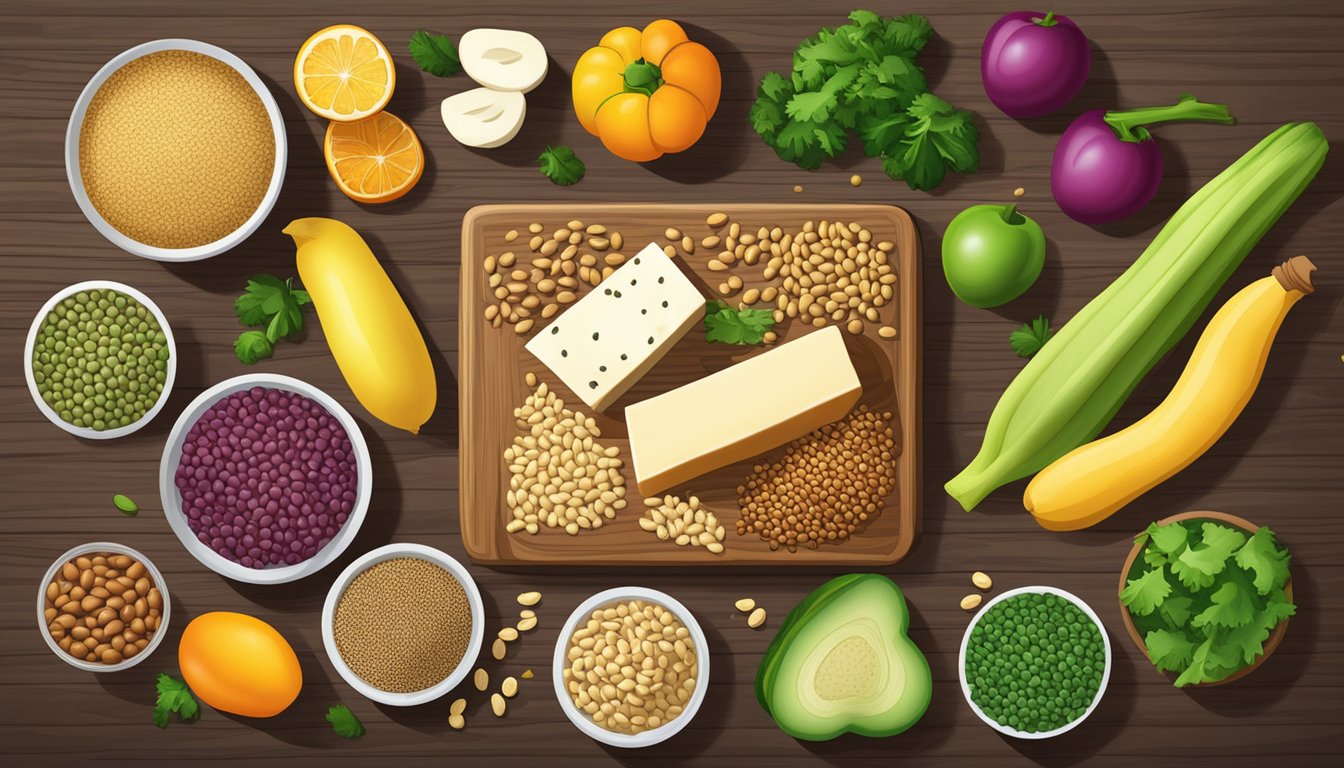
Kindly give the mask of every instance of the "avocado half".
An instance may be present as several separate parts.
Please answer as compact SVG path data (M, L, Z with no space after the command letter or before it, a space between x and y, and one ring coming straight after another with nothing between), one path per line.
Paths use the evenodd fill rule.
M931 671L923 654L908 636L909 614L901 589L889 579L878 574L852 574L834 578L813 592L791 611L761 662L756 679L757 699L784 732L801 740L826 741L847 732L869 737L886 737L905 731L921 718L930 704L932 688Z

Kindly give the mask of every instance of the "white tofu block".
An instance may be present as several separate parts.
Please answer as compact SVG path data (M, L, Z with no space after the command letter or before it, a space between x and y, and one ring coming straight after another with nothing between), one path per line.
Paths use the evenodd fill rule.
M704 318L705 298L657 244L648 245L555 319L525 346L591 408L600 412L612 404L648 371L696 324Z
M862 391L858 375L848 355L840 330L832 325L758 355L709 376L666 393L628 406L625 412L631 455L639 492L646 497L657 494L722 467L768 451L843 417L857 403Z

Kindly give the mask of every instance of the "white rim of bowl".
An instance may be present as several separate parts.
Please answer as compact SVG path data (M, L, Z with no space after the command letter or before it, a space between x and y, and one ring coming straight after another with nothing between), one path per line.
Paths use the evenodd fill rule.
M366 698L390 706L412 706L427 703L443 696L462 682L474 665L483 645L485 615L482 595L472 576L459 561L442 551L428 546L410 543L394 543L377 548L356 559L335 579L326 596L321 617L321 631L324 648L330 661L345 682ZM365 681L346 664L336 645L334 635L334 612L341 596L355 577L377 563L403 557L425 560L444 568L461 584L467 596L471 612L472 626L470 639L465 653L450 675L433 686L419 691L403 693L384 691Z
M977 717L1000 733L1014 738L1036 740L1051 738L1070 731L1086 720L1100 703L1107 689L1113 661L1111 644L1104 624L1092 608L1084 600L1069 592L1053 587L1041 585L1017 588L1004 592L985 603L972 619L963 636L958 659L959 680L963 696ZM1105 662L1102 678L1095 696L1083 714L1075 720L1054 730L1031 733L1021 731L999 723L988 717L972 699L966 676L966 658L969 641L974 628L990 608L1003 601L1022 594L1051 594L1066 599L1081 609L1096 626L1103 641Z
M35 316L27 336L24 353L24 372L30 395L44 416L51 422L72 435L93 440L113 439L132 434L147 425L160 411L170 395L177 372L177 350L172 330L163 311L144 293L126 284L105 280L91 280L70 285L50 297ZM149 411L136 421L128 425L100 431L68 423L41 398L33 370L33 355L37 334L47 314L64 299L81 291L100 290L115 290L135 299L153 314L165 336L169 354L165 382L159 397Z
M255 71L239 57L220 47L192 39L169 38L150 41L134 46L113 57L89 80L75 103L66 131L65 160L67 179L76 201L84 215L100 234L122 250L147 259L168 262L186 262L206 259L233 248L254 233L270 213L278 199L287 166L287 137L283 118L274 97ZM134 240L113 227L94 207L83 185L79 159L80 134L87 110L96 93L113 73L130 62L150 54L169 50L188 51L208 56L228 65L240 74L260 99L271 123L275 146L275 162L267 190L255 212L236 230L213 242L182 249L157 247Z
M558 636L554 653L552 674L555 693L562 709L572 724L590 738L610 746L625 748L640 748L659 744L683 730L695 716L707 695L710 678L710 655L707 639L698 621L685 605L664 592L637 586L626 586L605 590L593 595L579 605L565 622ZM697 654L697 684L687 705L679 716L656 728L632 735L608 730L594 723L588 715L576 706L565 686L562 672L570 667L567 657L571 637L578 627L595 610L613 603L638 599L665 607L688 628Z
M150 559L135 549L112 542L91 542L70 549L58 557L49 568L38 590L37 607L38 627L49 648L64 661L72 666L82 670L96 673L121 671L139 664L152 654L167 634L171 610L171 600L166 582L157 568ZM144 649L135 656L113 665L89 662L73 658L69 653L61 649L48 630L49 623L45 617L45 602L47 586L54 580L59 569L67 562L81 555L104 551L130 556L145 566L161 595L163 602L159 626Z
M372 491L372 464L368 447L357 422L339 403L317 387L292 377L267 372L234 377L218 383L198 395L181 413L166 440L160 466L160 495L165 516L172 529L187 550L200 562L217 573L237 581L258 584L275 584L291 582L310 575L326 567L345 551L358 533L366 514ZM182 454L181 447L189 430L211 405L229 394L259 386L268 389L279 389L303 395L319 403L345 427L355 456L357 477L356 500L346 521L334 537L312 557L297 564L262 568L249 568L226 558L198 540L188 524L174 480L174 476Z

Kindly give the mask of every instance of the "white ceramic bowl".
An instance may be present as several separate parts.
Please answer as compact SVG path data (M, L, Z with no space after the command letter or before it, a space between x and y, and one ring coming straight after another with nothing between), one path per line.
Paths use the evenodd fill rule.
M261 584L286 583L311 575L334 561L353 541L365 517L372 492L372 465L368 448L358 424L340 404L321 390L301 380L277 374L260 373L243 375L223 381L204 391L185 408L172 429L166 442L160 465L160 493L165 516L184 547L200 562L221 575L242 582ZM174 478L182 453L182 445L190 428L216 402L231 394L258 386L298 393L316 401L338 420L347 432L355 457L357 478L356 499L344 525L331 540L311 558L293 565L250 568L224 557L199 540L190 528Z
M985 603L973 618L965 631L960 648L958 667L961 688L965 699L977 717L1001 734L1021 739L1037 740L1055 737L1072 730L1090 716L1102 699L1106 691L1113 664L1112 648L1106 629L1098 616L1087 603L1069 592L1049 586L1029 586L1006 591ZM972 699L966 675L967 648L974 628L988 610L1000 602L1021 594L1052 594L1072 602L1092 621L1099 631L1104 649L1104 669L1098 690L1089 706L1079 718L1057 729L1034 733L1024 732L999 723L988 717Z
M557 639L553 661L553 684L561 708L574 726L591 738L607 745L624 748L648 747L665 741L684 729L695 716L706 697L710 678L710 652L704 632L691 612L681 603L663 592L642 587L628 586L602 591L588 598L575 609L562 628ZM637 599L663 606L688 628L697 656L697 684L688 703L680 715L657 728L632 735L611 731L593 722L590 716L575 704L566 687L562 672L570 666L567 656L571 638L582 622L586 623L593 611L611 604Z
M53 653L72 666L85 671L96 672L114 672L130 668L144 661L161 643L168 632L171 607L171 601L166 582L158 569L146 556L134 549L113 542L91 542L73 548L60 555L49 568L39 586L37 600L37 613L38 629ZM144 565L163 599L159 628L155 631L145 649L133 657L112 665L90 662L75 658L60 648L47 629L49 624L45 617L46 587L52 582L63 565L78 556L95 552L110 552L130 556Z
M177 262L197 261L217 255L234 247L251 235L267 217L277 201L284 178L287 161L287 139L283 119L275 100L265 84L243 60L226 50L213 45L190 39L161 39L140 44L120 53L109 61L91 78L76 101L66 132L65 153L67 179L80 209L96 230L118 247L133 254L156 261ZM94 96L112 74L130 62L150 54L169 50L190 51L208 56L226 64L238 72L258 96L270 120L275 144L275 160L268 188L257 209L237 230L211 243L180 249L157 247L136 241L117 230L97 211L84 188L79 160L80 134L87 110Z
M161 409L171 393L178 366L177 351L172 330L163 312L149 297L132 287L118 282L102 280L92 280L71 285L54 294L42 307L35 316L28 333L24 351L24 372L30 394L41 412L47 419L68 433L87 439L100 440L118 438L135 432L150 422ZM148 309L155 317L165 335L169 356L164 385L159 397L150 410L137 421L125 426L100 431L68 423L43 400L39 392L32 368L32 360L37 335L46 316L64 299L81 291L98 290L114 290L132 297Z
M395 706L412 706L426 703L442 697L463 681L475 663L483 644L485 616L481 593L468 571L455 559L438 549L413 543L396 543L377 548L356 559L339 575L329 590L323 607L321 627L324 648L332 664L346 683L362 695L379 703ZM463 587L469 602L472 622L471 634L466 652L448 677L433 686L419 691L404 693L384 691L366 682L346 664L336 645L334 635L334 613L341 596L356 576L375 564L397 558L416 558L433 563L450 572Z

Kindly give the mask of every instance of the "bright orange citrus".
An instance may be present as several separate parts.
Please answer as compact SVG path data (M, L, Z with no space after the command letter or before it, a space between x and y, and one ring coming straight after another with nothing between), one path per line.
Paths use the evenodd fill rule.
M343 192L356 201L366 203L386 203L401 197L419 182L425 166L425 155L417 136L408 124L388 112L381 112L359 122L330 122L324 142L324 155L329 172Z
M295 59L294 77L298 98L313 112L330 120L344 122L364 119L382 110L392 95L395 85L395 70L390 53L381 41L367 30L351 24L339 24L317 31L302 45Z

